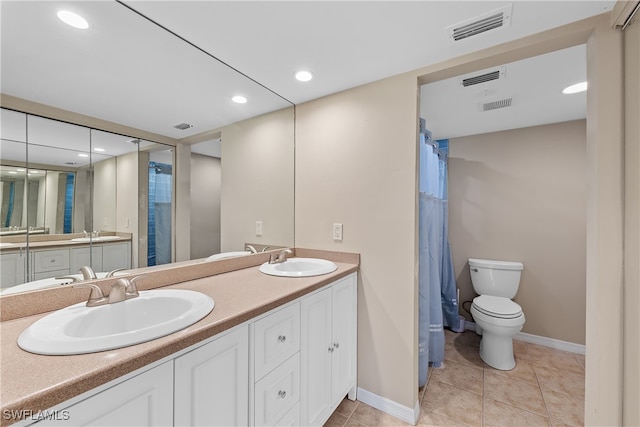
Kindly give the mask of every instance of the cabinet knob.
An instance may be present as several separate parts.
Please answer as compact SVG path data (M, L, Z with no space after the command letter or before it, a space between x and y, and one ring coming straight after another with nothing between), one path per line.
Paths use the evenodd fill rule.
M337 342L333 344L333 347L337 349L338 347L339 349L339 342L338 344Z
M278 393L278 396L283 399L286 397L286 391L282 390L281 389Z
M278 341L282 343L284 343L286 340L286 336L282 335L279 335L278 337Z
M334 348L334 347L330 346L328 349L328 351L332 353L332 351L333 353L335 349Z

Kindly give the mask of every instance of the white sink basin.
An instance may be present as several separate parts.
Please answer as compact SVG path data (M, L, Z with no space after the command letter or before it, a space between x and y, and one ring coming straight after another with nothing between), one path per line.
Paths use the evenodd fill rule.
M210 256L205 260L206 262L237 257L250 255L253 254L249 251L229 251L231 252L226 252L215 254Z
M34 353L48 355L68 355L90 353L124 347L152 340L172 333L192 325L210 313L214 306L214 301L208 296L199 292L184 290L167 289L142 291L139 297L121 302L95 307L86 307L85 302L79 303L57 311L38 320L23 332L18 339L18 344L22 349Z
M306 277L322 275L333 272L337 269L337 265L330 261L322 259L310 258L288 258L285 262L273 264L265 263L260 266L259 269L262 273L275 276L288 277Z
M41 279L6 288L0 292L0 295L5 295L28 291L44 289L65 285L73 283L73 281L67 277L74 277L79 281L83 281L83 277L82 274L74 274L70 275L66 275L64 279L56 279L56 277ZM126 271L118 271L113 274L114 277L130 274L132 272L124 270ZM108 273L106 272L95 272L97 279L101 279L106 277Z
M77 238L71 239L72 242L91 242L89 241L96 242L109 241L122 239L118 236L99 236L97 237L90 237L92 238L87 237Z

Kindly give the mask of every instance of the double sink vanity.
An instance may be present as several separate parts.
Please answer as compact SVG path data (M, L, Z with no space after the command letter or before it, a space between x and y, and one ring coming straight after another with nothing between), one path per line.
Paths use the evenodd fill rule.
M215 261L190 261L161 268L142 269L132 276L97 280L91 290L69 286L0 297L1 317L2 425L201 425L323 425L346 395L355 400L356 387L357 309L357 285L358 255L296 248L289 253L260 253Z

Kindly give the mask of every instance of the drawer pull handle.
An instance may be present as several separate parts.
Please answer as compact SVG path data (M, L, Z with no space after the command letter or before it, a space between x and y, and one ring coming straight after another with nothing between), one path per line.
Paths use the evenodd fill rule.
M333 347L337 349L338 347L339 349L339 342L338 344L337 342L333 344Z
M281 389L278 393L278 396L283 399L286 397L286 391L282 390Z
M279 342L284 343L286 340L286 336L282 335L280 335L279 337L278 335L278 340Z

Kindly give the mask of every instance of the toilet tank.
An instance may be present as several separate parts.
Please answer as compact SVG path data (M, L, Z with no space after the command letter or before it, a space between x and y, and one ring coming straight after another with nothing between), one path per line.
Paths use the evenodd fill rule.
M523 264L518 262L477 259L468 259L469 264L473 289L480 295L489 295L503 297L511 299L515 296L518 290Z

